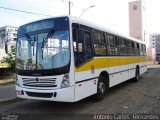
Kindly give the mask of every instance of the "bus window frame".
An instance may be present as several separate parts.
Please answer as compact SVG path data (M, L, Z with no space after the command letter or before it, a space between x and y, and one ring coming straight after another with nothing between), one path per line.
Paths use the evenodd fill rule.
M104 32L99 30L93 29L92 34L92 38L93 36L92 40L92 44L94 52L94 56L98 57L99 55L99 57L102 56L107 56L108 54L106 41L106 37ZM95 47L94 46L94 42L95 38L94 40L94 34L97 33L98 34L98 38L100 38L100 34L102 34L104 39L103 41L105 49L105 54L96 54Z
M127 42L125 38L121 37L118 37L118 44L119 52L120 56L124 56L128 55L126 42ZM125 51L127 52L125 53L121 53L121 49L120 51L121 47L123 50L125 48L124 52ZM120 43L120 41L121 41L121 42Z
M79 27L77 27L73 26L73 23L72 25L72 39L74 40L72 40L73 46L74 59L75 63L75 67L78 68L85 64L86 63L92 60L94 56L93 43L92 36L92 32L83 28L84 27L86 26L81 25L81 28L79 24ZM82 63L78 64L76 64L76 58L79 54L78 44L79 36L79 32L82 31L83 31L84 36L83 37L84 44L85 48L84 47L85 52L84 55L85 59ZM89 33L90 37L91 45L92 52L90 60L89 58L88 60L86 55L85 57L86 53L86 44L85 33ZM74 43L73 42L75 42L75 40L73 38L73 32L74 28L76 31L76 39L77 37L76 41L76 49L77 53L75 55L74 48Z
M134 56L134 49L132 45L132 41L128 39L126 39L126 43L127 53L128 56ZM132 54L129 53L128 48L132 50ZM130 42L130 45L128 45L128 42Z
M118 40L117 42L118 37L117 36L110 33L105 33L105 37L107 42L107 46L108 56L119 56L120 55L119 50L119 48L117 47L115 47L116 46L118 45ZM111 54L110 51L110 46L114 46L114 47L115 48L117 48L118 53L116 54ZM111 44L108 38L107 39L107 35L108 35L114 38L116 43L117 44Z

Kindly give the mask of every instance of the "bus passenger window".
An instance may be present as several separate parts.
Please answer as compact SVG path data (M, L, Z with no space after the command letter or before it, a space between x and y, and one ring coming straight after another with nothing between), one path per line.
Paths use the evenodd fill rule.
M79 31L78 36L78 50L79 54L84 55L85 51L84 37L84 32L83 31Z
M146 47L143 43L143 54L146 55Z
M80 30L81 31L78 31L77 47L77 51L78 50L76 55L75 53L75 64L77 67L83 63L84 63L86 58L85 55L85 49L84 36L84 32Z
M73 28L73 33L72 31L73 37L73 45L74 53L77 53L77 29L75 28Z
M143 48L142 44L139 44L140 52L140 56L143 56Z
M91 37L91 36L89 32L85 32L85 37L86 51L86 55L87 59L86 57L87 60L92 58L93 54L92 46L91 42L92 44Z
M120 38L118 39L119 49L120 55L127 55L126 42L126 40L122 38Z
M73 44L74 50L75 66L77 67L81 65L93 57L93 53L92 46L91 36L90 32L77 29L77 35L76 32L73 31Z
M107 53L105 42L105 38L103 33L99 32L94 32L94 38L93 36L94 42L94 47L96 56L97 55L102 55L103 56L107 54L106 51Z
M108 44L107 46L107 50L109 55L119 55L119 52L117 44L117 38L114 36L110 34L106 34L106 40Z
M134 43L134 52L135 56L138 56L139 54L139 44L135 42Z
M76 42L73 42L73 46L74 52L77 52L77 47Z
M132 46L132 42L129 40L127 40L127 51L128 55L134 55L133 49Z

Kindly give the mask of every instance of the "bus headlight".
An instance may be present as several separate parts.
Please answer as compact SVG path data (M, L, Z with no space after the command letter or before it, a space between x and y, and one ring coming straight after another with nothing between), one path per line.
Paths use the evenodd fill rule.
M17 75L16 76L16 85L19 86L20 86L20 85Z
M61 88L65 88L70 86L69 77L69 75L67 74L65 75L64 76L61 84Z

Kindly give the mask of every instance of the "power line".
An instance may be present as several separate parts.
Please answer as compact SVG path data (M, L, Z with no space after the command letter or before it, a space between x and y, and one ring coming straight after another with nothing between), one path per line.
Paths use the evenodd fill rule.
M0 6L1 9L5 9L13 11L26 13L29 14L33 14L37 15L46 16L52 17L52 15L48 15L44 14L31 12L22 10L15 9L9 8L4 7Z

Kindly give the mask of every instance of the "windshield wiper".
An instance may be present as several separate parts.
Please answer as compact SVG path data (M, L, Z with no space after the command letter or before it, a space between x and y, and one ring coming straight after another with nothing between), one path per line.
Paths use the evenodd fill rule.
M25 37L30 45L33 46L33 57L34 55L34 45L36 40L36 36L34 36L34 40L32 40L30 36L27 34L26 33Z
M46 43L47 43L48 39L52 37L55 31L56 30L52 30L47 34L46 38L43 38L42 47L43 49Z
M25 38L27 39L28 43L30 43L31 46L34 46L31 44L34 44L30 42L33 41L29 35L27 34L25 34Z
M48 40L48 39L52 37L55 32L56 31L52 29L47 35L46 38L43 38L42 47L41 45L42 56L42 60L43 58L43 51L44 47Z

